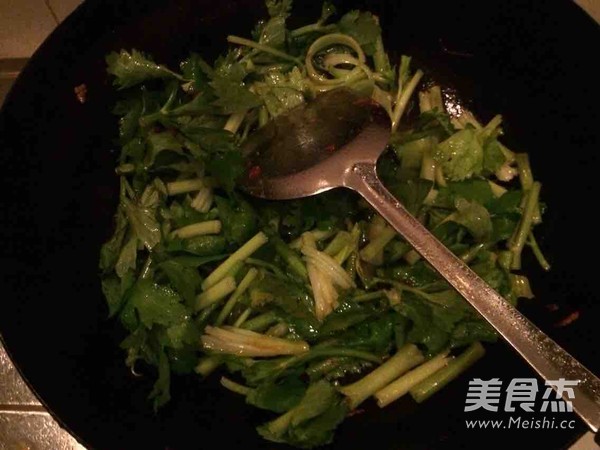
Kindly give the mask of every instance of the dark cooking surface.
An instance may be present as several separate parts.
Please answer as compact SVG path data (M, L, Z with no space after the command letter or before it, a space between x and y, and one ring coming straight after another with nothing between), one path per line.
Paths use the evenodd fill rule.
M97 278L97 255L100 243L108 236L116 198L116 179L112 174L117 124L109 112L116 97L105 75L103 57L108 51L134 47L151 52L157 60L175 63L193 49L211 58L224 49L227 33L248 34L255 21L265 13L259 1L244 0L218 3L206 0L90 1L64 22L36 54L5 103L0 120L2 179L3 292L0 307L0 329L8 350L30 384L56 416L91 448L204 448L211 442L255 448L277 448L259 439L253 428L267 416L244 405L243 400L193 376L175 379L172 402L155 416L147 399L151 379L134 379L126 370L118 343L122 336L119 326L109 321ZM571 2L498 1L396 2L344 2L343 10L358 6L380 15L387 45L402 53L411 54L444 79L455 84L464 98L473 98L476 112L486 119L498 111L506 117L506 143L515 150L530 151L534 172L543 184L542 196L549 206L541 239L554 266L548 275L534 269L533 286L539 299L523 303L523 311L596 373L600 372L596 319L598 314L595 265L582 262L599 247L595 222L587 217L599 190L596 183L598 134L597 85L600 74L592 64L600 33L598 26ZM363 449L376 442L380 449L417 448L479 448L492 442L502 445L520 445L526 440L543 449L563 448L584 430L579 421L575 430L467 431L463 421L468 418L502 418L503 414L468 416L463 411L468 380L475 377L508 380L533 374L503 343L489 348L486 359L419 408L408 400L382 410L366 406L367 412L348 419L338 431L334 448ZM295 16L317 17L321 2L297 1ZM550 324L575 308L581 312L580 319L568 328L556 329ZM88 85L88 102L78 104L72 89L83 82ZM549 314L543 304L560 303L560 313Z

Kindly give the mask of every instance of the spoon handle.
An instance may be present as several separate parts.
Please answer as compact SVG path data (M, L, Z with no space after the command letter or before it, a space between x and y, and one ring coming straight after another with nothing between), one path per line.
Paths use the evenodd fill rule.
M412 245L414 249L441 274L498 332L535 370L544 380L579 380L578 386L573 387L574 398L563 398L571 402L574 410L593 431L597 432L600 426L600 380L585 367L525 317L439 241L415 218L406 209L383 185L377 176L375 166L370 163L359 163L346 173L345 186L354 190L364 197L377 211L384 218Z

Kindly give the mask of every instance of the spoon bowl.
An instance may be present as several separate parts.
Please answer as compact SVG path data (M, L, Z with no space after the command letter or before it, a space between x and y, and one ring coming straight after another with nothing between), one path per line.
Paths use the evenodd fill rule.
M379 104L347 88L339 88L319 95L312 102L301 105L281 115L261 128L248 138L241 149L249 168L241 182L245 190L257 197L275 200L295 199L321 193L337 187L351 187L347 180L351 172L350 162L375 165L388 143L391 134L389 116Z

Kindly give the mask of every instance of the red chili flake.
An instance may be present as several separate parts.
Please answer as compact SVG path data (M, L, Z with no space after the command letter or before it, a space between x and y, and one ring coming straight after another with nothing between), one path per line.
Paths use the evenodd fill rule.
M550 304L545 305L546 309L549 311L553 312L558 310L559 308L560 307L556 304L554 303Z
M86 84L83 84L79 85L74 88L74 92L78 101L82 104L86 103L87 93L87 88Z
M325 151L327 151L329 153L333 153L336 149L336 148L335 144L330 144L325 147Z
M555 327L564 327L569 325L578 319L580 315L580 312L576 310L559 321L554 324Z
M364 413L365 413L365 409L354 409L348 413L348 417L350 417L356 415L360 415Z
M262 172L262 170L260 166L256 165L250 168L248 172L248 178L251 180L255 180L261 176Z

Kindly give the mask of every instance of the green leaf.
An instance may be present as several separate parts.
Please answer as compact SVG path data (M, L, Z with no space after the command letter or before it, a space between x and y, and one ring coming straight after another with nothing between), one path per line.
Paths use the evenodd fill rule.
M242 365L239 369L241 371L246 383L252 386L257 386L264 381L269 379L273 380L282 375L289 376L295 374L299 376L301 372L298 368L294 368L290 371L287 363L291 357L280 357L278 358L273 358L256 360L251 364Z
M346 220L354 220L357 213L357 198L355 194L348 190L333 190L322 194L303 199L298 203L299 207L298 212L305 227L311 228L316 227L320 229L328 229L337 227L343 228Z
M171 258L171 260L183 266L193 268L197 268L204 265L214 262L220 261L226 258L228 254L221 254L223 255L205 256L193 256L189 255L175 256Z
M420 153L434 147L438 143L447 139L455 133L456 131L450 121L450 116L443 112L434 109L420 114L414 124L408 129L402 129L393 133L390 140L390 144L397 153L405 145L410 145L422 148L413 148L414 153Z
M212 114L217 112L213 104L215 98L212 91L206 91L198 93L188 102L184 103L168 112L168 116L186 116L184 115L194 116L206 114Z
M121 203L123 207L135 236L149 249L151 249L160 242L161 238L160 228L156 216L156 205L146 205L142 202L135 203L129 199L123 198ZM146 190L153 189L150 185Z
M233 191L237 180L241 177L245 170L244 163L244 159L239 150L233 150L226 153L220 153L213 156L208 162L207 167L212 176L214 176L222 188L229 192Z
M171 397L170 394L170 367L168 358L165 352L161 351L159 354L158 365L158 377L149 396L149 397L153 402L155 411L169 401Z
M430 136L426 136L419 139L413 140L403 143L392 140L391 145L396 155L401 160L400 169L395 171L400 173L402 178L419 178L423 159L425 152L430 152L435 145L437 141ZM386 165L388 170L392 169L395 164L391 161ZM395 173L393 174L397 177L400 177Z
M152 133L147 134L147 138L148 151L145 158L145 166L148 167L153 165L158 154L163 151L172 151L182 155L182 145L179 141L174 133L167 131Z
M495 330L485 320L467 320L458 324L454 329L451 336L452 347L462 347L477 341L492 342L497 341L498 336Z
M444 280L443 285L446 290L427 294L427 300L431 303L442 307L443 308L450 308L450 315L453 314L452 308L458 311L461 315L467 313L471 314L472 310L468 303L464 299L457 291L449 287L449 286Z
M158 265L159 269L166 275L169 280L171 287L179 293L189 307L193 307L195 304L195 300L196 294L199 290L202 280L196 269L182 264L173 259L170 259L163 262Z
M459 197L469 201L476 202L482 205L485 205L497 198L495 197L487 180L479 179L471 179L457 182L448 182L446 187L440 189L440 195L443 195L443 190L448 190L451 195L455 198Z
M485 205L489 212L494 215L507 214L521 214L521 208L520 206L522 201L523 195L522 191L511 190L505 193L501 196L490 201Z
M396 314L392 312L387 313L382 313L376 316L363 321L341 333L336 335L334 341L337 345L370 351L376 354L383 354L389 351L392 341L396 319Z
M243 65L237 61L239 55L234 51L230 51L224 56L219 56L215 62L214 69L210 79L222 79L234 82L241 83L247 75L247 71Z
M164 66L157 64L141 52L134 49L130 53L125 50L121 50L120 53L112 52L106 58L108 72L116 77L113 83L120 89L128 88L151 79L164 78L179 78L179 76Z
M215 63L215 68L211 75L212 81L209 83L217 99L212 103L219 108L222 114L230 114L243 111L261 105L261 100L246 87L243 82L247 74L246 70L243 65L237 62L237 54L233 52L229 52L226 56L219 57Z
M349 411L349 407L343 398L334 387L325 381L318 381L310 386L299 404L288 412L276 419L257 428L258 433L266 439L275 442L288 444L303 448L311 448L329 443L332 441L335 428L343 421Z
M411 214L416 215L418 214L423 204L423 202L434 185L431 181L422 179L410 179L405 181L399 182L388 186L389 189L393 194Z
M315 316L314 318L312 301L305 289L299 284L288 278L282 279L266 274L263 278L253 284L250 290L251 297L253 301L253 306L259 310L275 310L284 317L286 322L291 323L292 327L302 327L295 330L303 337L314 338L316 333L317 323ZM308 336L301 331L305 328L309 331Z
M183 61L180 66L183 76L185 79L193 81L193 86L192 93L196 93L207 87L209 79L213 74L213 68L207 63L196 53L191 53L188 59Z
M489 239L492 233L493 229L491 218L489 213L486 208L476 202L471 202L462 198L458 198L455 203L456 211L446 218L446 221L451 221L459 224L465 227L478 242L484 242Z
M113 113L120 116L119 123L119 135L121 144L125 144L136 136L139 126L139 120L143 111L143 103L139 95L118 101L113 111Z
M429 354L435 354L442 350L448 343L450 334L437 324L434 319L433 307L423 301L405 293L402 301L399 307L399 312L404 316L410 320L411 324L407 337L408 342L423 345ZM439 314L434 317L441 319Z
M285 48L287 31L286 28L286 22L287 14L283 15L280 15L273 17L262 26L260 26L256 37L260 43L274 48L280 49Z
M215 197L215 202L219 211L219 217L223 226L223 233L228 241L241 245L250 239L257 231L257 218L256 213L249 203L242 199L236 200L228 200L222 197Z
M199 126L197 126L193 123L182 127L181 132L193 142L199 145L202 150L210 154L219 152L223 153L235 150L234 137L232 133L226 130Z
M398 72L399 84L402 88L409 82L411 70L411 65L412 57L407 55L402 54L400 57L400 66ZM422 114L420 117L420 119L424 117ZM419 128L419 125L416 126Z
M328 1L324 1L322 5L321 14L318 23L322 24L324 23L332 16L336 13L336 9L334 5L330 2Z
M191 207L191 200L186 199L181 202L176 201L172 201L168 209L162 211L162 215L172 221L173 228L179 228L196 223L208 220L213 220L217 218L216 213L210 211L207 213L202 213Z
M353 326L358 324L378 313L377 309L368 304L360 304L349 301L345 301L338 306L332 313L325 317L319 330L320 334L324 336L334 334L334 333L346 330Z
M374 55L376 48L376 42L381 33L381 29L375 17L369 12L362 12L357 10L353 10L345 14L337 24L341 32L347 34L354 38L361 46L367 55Z
M221 108L222 113L227 114L231 114L244 111L262 105L260 97L253 93L245 86L242 83L223 78L216 78L211 83L217 97L213 104Z
M328 444L333 441L335 430L339 424L343 422L349 411L346 401L342 400L334 402L319 415L303 423L297 424L291 431L293 445L295 445L306 448L311 448Z
M397 314L394 326L394 338L395 346L397 350L402 348L407 342L407 338L408 330L410 323L409 319L403 315Z
M310 91L310 87L297 68L295 68L287 74L283 74L277 71L272 71L265 75L265 82L256 86L256 91L264 103L270 115L274 117L305 102L305 97Z
M127 351L126 365L131 368L135 368L135 363L139 360L143 360L149 364L156 365L158 364L159 356L157 350L156 340L154 338L154 334L142 326L133 330L131 334L121 342L120 347Z
M278 413L282 413L289 410L297 405L303 397L306 391L306 386L300 379L295 376L288 377L274 381L266 381L262 383L248 394L246 398L247 403L255 406L259 408L269 410Z
M401 265L385 269L386 276L392 279L400 281L412 287L420 287L428 285L438 280L439 277L435 271L423 260L418 260L414 265Z
M190 374L193 372L199 361L198 350L192 345L186 345L181 348L177 348L167 347L166 349L170 364L170 367L173 372L177 374ZM200 335L199 329L194 326L194 330L197 332L195 340L196 344L199 341Z
M107 301L109 309L109 317L113 316L121 307L123 298L121 294L121 283L119 279L113 276L102 279L101 285L103 293Z
M371 362L349 357L340 357L336 358L330 358L329 361L328 367L324 368L324 372L321 377L318 372L309 373L311 377L311 382L322 378L329 381L333 381L345 379L350 376L357 376L365 373L365 370L372 369L374 364Z
M127 299L127 293L134 283L134 276L130 273L121 280L113 275L102 279L102 290L107 302L109 310L109 317L111 317L118 313Z
M114 268L115 272L120 278L124 277L126 273L136 268L137 252L137 247L138 241L137 237L133 236L127 242L123 247Z
M460 307L448 307L433 305L431 305L433 324L450 335L458 324L467 317L469 311L464 308ZM452 297L455 301L460 298L458 297L455 291L448 291L452 293Z
M119 313L119 318L124 328L131 332L132 332L140 327L139 319L135 308L130 301L125 301Z
M132 307L136 309L142 324L148 328L152 328L155 325L172 326L181 323L189 315L189 311L180 303L181 299L173 290L165 286L161 286L148 279L140 279L132 289L129 301Z
M201 337L201 333L192 320L187 316L183 321L167 328L161 341L163 346L178 350L182 349L186 345L190 345L196 347Z
M210 257L223 254L227 248L227 240L222 236L207 235L203 236L198 236L183 240L177 240L170 242L167 248L168 251L183 251L202 257Z
M486 260L473 265L471 267L482 279L494 289L498 291L502 295L507 295L510 291L510 282L508 276L505 271L500 268L496 262L495 257L492 253L490 253Z
M436 107L434 109L421 113L415 128L423 132L428 132L432 135L442 140L447 138L454 134L457 131L452 124L450 115L443 111L439 111Z
M110 239L102 245L100 252L100 257L99 266L103 273L108 273L113 269L118 260L121 253L123 242L128 226L127 218L122 208L119 207L115 216L115 229L114 233Z
M483 148L484 155L483 160L483 169L489 173L493 173L497 171L506 162L506 158L502 150L499 142L495 139L489 139L485 144Z
M132 138L128 143L123 146L121 156L121 161L125 162L126 161L131 163L135 166L143 167L144 163L143 162L146 152L145 140L140 137Z
M289 16L292 6L292 0L267 0L265 2L268 12L271 17L285 16L285 17Z
M490 238L491 241L496 242L503 241L509 239L513 234L519 223L520 219L520 215L510 214L506 214L495 217L492 217L493 234Z
M459 131L444 141L438 144L435 151L434 159L442 165L444 175L449 179L453 181L460 181L481 173L483 166L483 149L476 131L470 127Z

